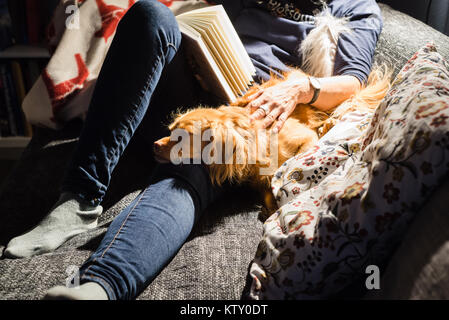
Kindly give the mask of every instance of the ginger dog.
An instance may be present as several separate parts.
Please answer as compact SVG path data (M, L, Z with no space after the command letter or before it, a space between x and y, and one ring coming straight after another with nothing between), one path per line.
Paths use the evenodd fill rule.
M162 162L173 161L173 157L178 157L184 159L197 159L198 163L204 163L209 169L211 179L214 184L220 185L226 182L241 184L246 183L260 192L263 203L262 213L265 219L278 209L277 204L271 191L271 179L275 170L291 157L304 152L316 144L319 138L323 135L346 113L357 110L373 110L378 106L388 90L390 82L389 73L379 68L371 72L367 85L351 98L329 113L322 112L311 106L298 104L293 112L277 135L271 134L269 130L262 130L262 120L249 121L249 108L244 108L249 102L248 98L261 88L271 86L285 80L274 78L260 85L254 86L242 97L229 106L222 106L218 108L207 108L201 107L178 114L169 126L172 136L172 142L168 136L154 142L154 154L157 161ZM178 129L188 134L187 138L182 141L173 141L173 134ZM307 76L299 70L293 70L303 76ZM195 149L195 135L197 135L197 144Z

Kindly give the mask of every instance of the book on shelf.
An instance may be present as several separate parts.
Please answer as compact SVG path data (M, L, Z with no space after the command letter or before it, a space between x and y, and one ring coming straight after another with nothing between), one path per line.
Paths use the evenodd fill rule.
M37 61L0 60L0 136L32 136L32 127L26 118L21 107L26 94L30 89L39 76L41 71L44 66Z
M12 75L13 81L16 91L17 100L17 104L15 107L17 110L17 116L22 125L22 134L25 136L32 136L32 127L26 119L23 112L21 107L27 91L25 87L25 83L22 70L21 64L14 60L11 64Z
M0 0L0 50L8 47L13 44L20 45L43 45L45 38L46 28L50 21L54 10L60 0ZM8 28L3 28L1 21L7 21ZM4 30L8 30L5 34Z
M42 2L42 0L27 0L25 1L27 28L28 42L32 45L39 45L42 41L42 33L43 35L40 6L39 2Z
M27 93L32 87L37 80L45 66L44 64L32 59L28 59L30 60L23 61L21 64L22 72L24 79L25 87Z
M0 63L0 129L1 127L0 136L32 136L32 127L26 119L21 106L27 91L27 88L23 74L21 63L14 61L7 63Z
M59 1L55 0L0 0L0 137L23 136L32 136L32 128L24 116L21 106L25 96L39 76L46 63L47 56L42 46L45 39L45 29L51 18L54 9Z
M6 82L4 81L3 72L3 71L0 65L0 137L11 136L11 130L8 110L6 104L6 98L5 93L7 89L6 88Z
M24 44L28 43L27 38L26 8L24 0L8 0L9 13L11 18L12 23L13 43L18 44Z
M0 0L0 50L2 50L12 45L13 41L12 28L12 22L9 13L7 0Z
M3 99L5 103L4 107L6 110L7 119L9 124L9 129L10 135L15 136L22 135L24 134L22 121L18 115L17 110L19 106L15 87L10 66L7 64L0 64L0 77L2 78L2 82L4 86L2 94L3 94Z
M245 93L252 84L255 73L255 69L239 37L222 5L217 5L189 11L176 16L183 38L188 60L196 77L204 89L227 101L233 101L238 97Z

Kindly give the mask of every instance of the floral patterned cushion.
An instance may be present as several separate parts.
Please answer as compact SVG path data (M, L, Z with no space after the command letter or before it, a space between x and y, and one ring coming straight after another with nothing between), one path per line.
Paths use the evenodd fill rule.
M264 223L264 234L250 268L252 281L249 296L254 299L314 299L331 297L353 283L354 279L368 276L365 272L367 265L382 266L399 243L408 225L427 198L446 176L449 168L449 65L436 50L433 44L428 44L411 58L396 78L389 93L374 114L351 113L326 134L313 150L290 159L278 170L272 182L273 191L281 208Z

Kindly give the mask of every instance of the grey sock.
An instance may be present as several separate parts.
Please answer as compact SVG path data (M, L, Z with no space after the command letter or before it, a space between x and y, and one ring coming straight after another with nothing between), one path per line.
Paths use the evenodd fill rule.
M78 287L70 288L62 286L53 287L47 291L43 299L46 300L108 300L107 294L103 287L98 284L94 282L87 282Z
M63 193L49 214L32 230L18 237L12 239L8 244L4 254L6 257L17 258L29 257L53 251L65 242L76 235L96 227L99 215L102 213L102 206L90 206L74 195L69 193Z

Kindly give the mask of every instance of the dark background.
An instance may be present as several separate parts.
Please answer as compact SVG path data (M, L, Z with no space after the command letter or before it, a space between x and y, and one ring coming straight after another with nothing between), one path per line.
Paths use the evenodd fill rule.
M381 0L377 2L385 3L391 6L395 9L401 11L410 15L417 19L426 23L441 32L449 36L449 0Z

